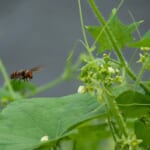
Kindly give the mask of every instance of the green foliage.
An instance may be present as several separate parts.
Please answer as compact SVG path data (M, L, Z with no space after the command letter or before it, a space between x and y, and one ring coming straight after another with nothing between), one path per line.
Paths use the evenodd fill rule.
M33 83L25 81L19 80L12 80L11 83L12 87L14 90L14 91L24 94L29 91L33 91L36 90L36 87Z
M84 126L79 128L78 131L78 133L74 138L76 142L76 144L75 149L78 150L89 150L93 149L91 150L102 149L107 149L111 148L111 147L114 143L111 141L112 139L110 137L111 134L110 135L110 131L107 124L105 123L95 123L97 124L92 125L94 124ZM111 144L106 146L105 144L101 142L99 142L106 139L109 139L110 138L110 141L113 144L110 143L108 144ZM108 140L107 142L109 142Z
M150 31L146 32L144 36L140 38L141 39L130 44L128 45L134 48L138 48L147 47L147 48L150 47ZM149 49L150 49L150 48L149 48Z
M143 79L143 77L150 69L150 31L149 31L137 41L132 34L138 29L138 27L142 21L132 23L128 25L123 24L117 15L117 13L122 4L122 0L117 9L113 9L108 20L105 20L97 6L93 0L88 0L89 4L97 19L100 25L94 26L89 25L85 27L84 24L80 0L78 0L80 18L83 35L83 41L81 41L87 51L81 54L75 63L73 63L73 51L71 51L67 59L65 69L59 77L50 82L38 87L29 81L15 80L10 81L9 77L2 62L0 60L0 71L4 79L4 85L0 87L0 105L1 109L0 116L0 150L86 150L98 150L102 149L117 150L146 150L150 149L149 135L150 129L150 121L149 117L150 111L150 80ZM62 82L77 78L83 83L77 88L78 93L62 97L46 98L32 98L32 96L49 89ZM139 48L139 60L134 60L138 63L142 64L137 74L134 71L124 56L122 52L123 49L128 51L127 47L132 48L133 53L137 52L135 48ZM88 41L86 34L87 30L92 36L94 40L93 44L90 47ZM110 50L108 55L105 51ZM101 51L102 55L98 55ZM133 58L134 54L130 57Z
M133 38L132 34L140 24L141 22L141 21L133 23L129 25L127 25L123 24L116 14L115 15L116 11L115 8L112 12L112 13L107 22L107 24L117 42L118 46L122 49L130 42L132 42L134 38ZM106 50L113 50L114 48L106 32L105 31L105 26L87 26L86 28L97 42L99 44L98 51L98 52L102 52Z
M0 149L10 150L23 149L31 149L32 147L36 147L40 146L44 144L44 142L41 142L42 137L48 136L48 140L46 143L49 147L51 143L69 134L72 127L77 125L86 120L94 118L104 114L104 110L102 106L99 106L95 98L87 94L76 94L68 96L59 98L39 98L25 99L12 103L1 112L0 121Z
M149 95L145 95L136 91L126 91L122 93L116 98L116 100L118 104L121 108L120 108L123 114L128 117L130 118L130 117L134 118L138 117L139 118L143 116L148 115L150 112L150 97Z
M150 121L149 116L145 117L144 117L139 120L138 119L135 123L135 132L138 138L142 139L144 141L140 144L142 144L142 147L143 145L146 150L148 150L150 147L150 139L149 141L150 137L150 133L149 135L150 131Z

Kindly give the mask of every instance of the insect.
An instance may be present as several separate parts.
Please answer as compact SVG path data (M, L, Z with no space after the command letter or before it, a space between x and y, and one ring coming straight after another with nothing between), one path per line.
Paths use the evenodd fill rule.
M26 69L19 71L12 72L10 76L11 79L18 79L25 80L29 80L33 78L33 72L37 72L41 70L42 68L42 66L37 66L39 67L35 67L28 70L29 69Z

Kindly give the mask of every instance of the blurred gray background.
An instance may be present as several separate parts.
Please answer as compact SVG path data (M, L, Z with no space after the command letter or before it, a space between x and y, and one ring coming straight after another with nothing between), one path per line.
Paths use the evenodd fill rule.
M45 64L46 66L43 71L35 75L32 82L38 85L42 85L54 79L61 74L65 65L65 61L69 52L73 46L76 41L82 38L77 0L0 0L0 58L3 62L9 74L13 71L22 69L26 68L28 69L38 65ZM140 26L141 35L148 30L150 26L149 13L150 4L150 0L124 0L124 4L120 10L119 15L125 23L131 23L132 20L127 11L131 10L136 20L145 20L145 23ZM60 96L76 92L76 90L80 83L76 81L72 81L60 84L54 88L41 94L41 96ZM95 0L98 6L101 10L104 16L108 17L110 12L113 7L116 7L120 0ZM84 17L85 25L90 25L88 24L94 25L98 23L90 8L86 0L81 0ZM84 51L84 47L80 46L79 45L75 52L76 58L80 52ZM4 84L3 83L3 79L0 74L0 85Z

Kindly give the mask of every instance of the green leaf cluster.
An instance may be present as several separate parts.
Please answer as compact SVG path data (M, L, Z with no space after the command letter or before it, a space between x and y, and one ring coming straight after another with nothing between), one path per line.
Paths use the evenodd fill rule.
M118 17L116 13L115 15L116 10L114 9L107 22L107 25L111 31L120 49L122 49L130 43L134 41L134 37L133 37L132 33L136 31L137 27L142 23L142 21L131 23L130 25L126 25L122 23L120 19ZM105 31L105 26L104 26L98 25L100 26L88 26L86 27L88 31L93 37L97 42L98 44L98 52L104 52L106 50L113 50L114 48L114 47L109 38L106 32Z
M0 87L0 105L1 109L0 116L0 150L99 150L103 149L116 150L146 150L150 149L150 137L148 133L150 132L150 121L149 117L150 111L150 88L149 79L147 80L142 77L149 71L150 53L150 30L137 40L134 36L134 32L138 31L138 27L143 21L134 21L130 25L125 25L117 15L122 1L117 9L113 9L109 17L106 21L97 6L93 0L88 0L90 6L100 25L92 26L91 25L87 26L84 25L80 0L78 0L80 18L83 36L83 41L80 42L85 46L86 52L80 54L79 59L73 64L73 50L69 55L66 62L66 67L60 77L42 86L37 87L30 82L26 82L19 80L10 80L6 70L2 62L0 60L0 71L4 79L4 85ZM79 79L83 84L79 86L78 93L61 97L39 97L31 98L37 94L53 87L60 83L77 77L79 73ZM128 62L124 56L122 50L126 50L128 53L129 47L132 52L138 52L140 59L135 61L142 64L137 74ZM86 34L86 31L90 33L93 38L93 44L89 44ZM130 57L133 58L134 54Z

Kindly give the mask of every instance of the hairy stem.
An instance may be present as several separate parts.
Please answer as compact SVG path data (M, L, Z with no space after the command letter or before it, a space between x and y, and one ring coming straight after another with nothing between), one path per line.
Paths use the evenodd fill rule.
M137 80L136 77L136 76L129 67L124 57L121 52L120 47L119 47L115 38L113 35L113 34L109 28L109 26L106 26L106 22L101 13L97 7L94 1L95 0L89 0L89 3L96 16L97 17L99 22L105 27L105 31L107 34L113 46L117 56L119 59L121 64L126 70L126 71L131 78L135 81ZM150 90L141 82L139 83L141 87L142 89L143 87L143 89L146 93L150 94Z
M114 96L112 95L111 94L108 90L109 89L104 87L104 96L105 100L109 105L113 115L114 115L116 121L118 125L120 130L121 130L121 133L125 136L123 137L128 137L128 133L126 125L122 116L120 113L119 109L116 103Z

